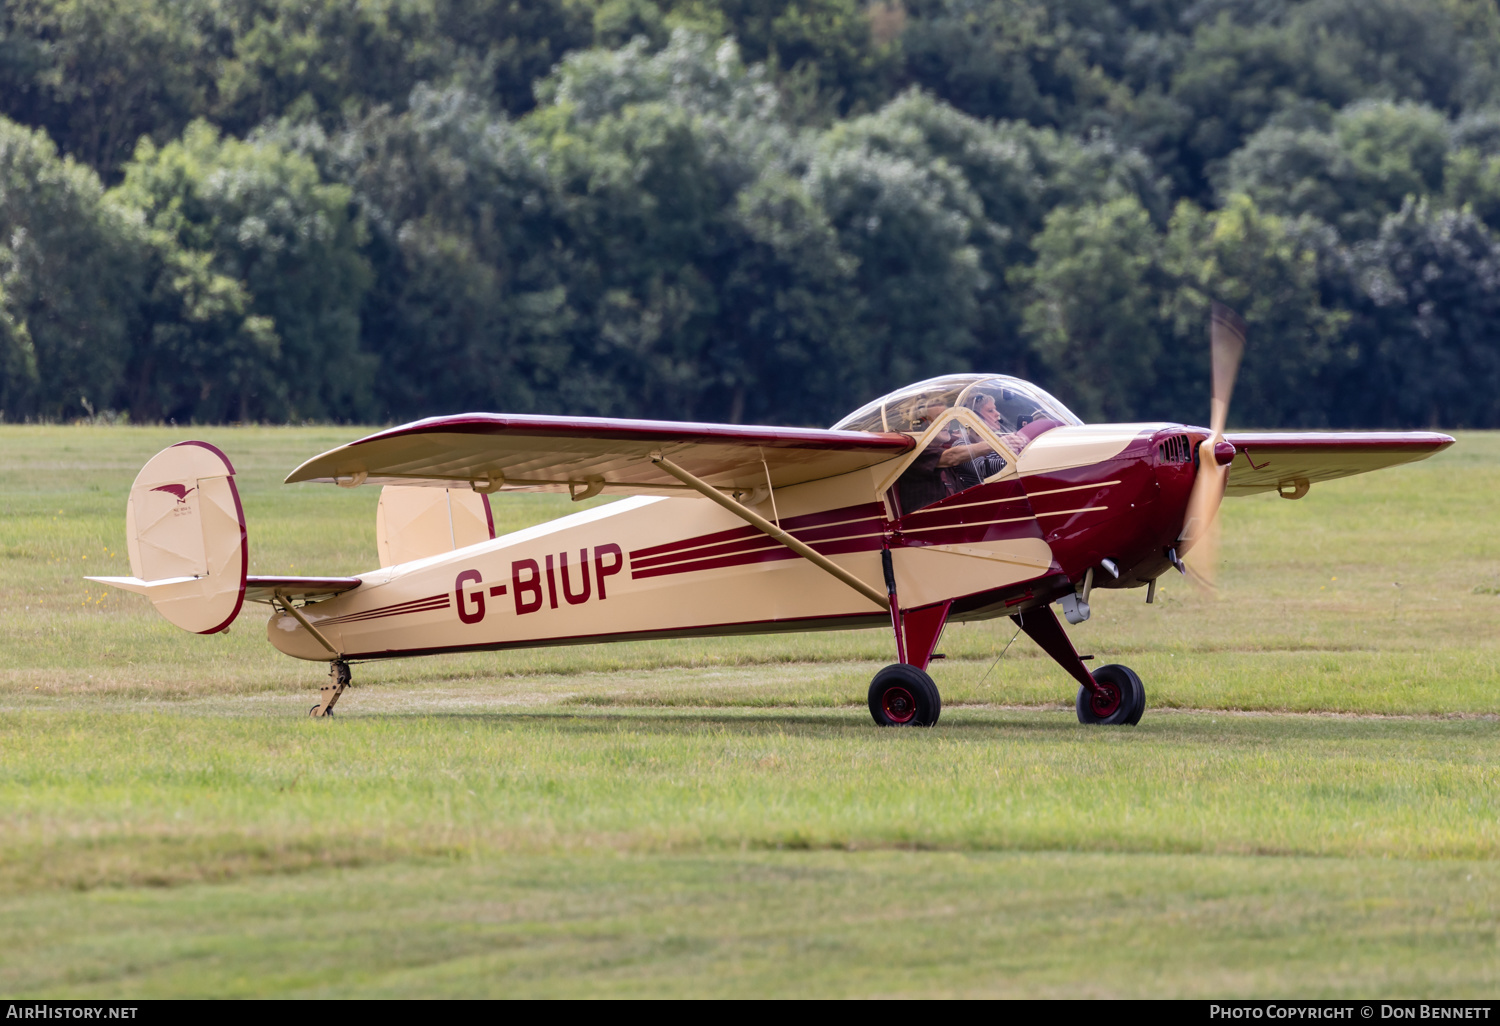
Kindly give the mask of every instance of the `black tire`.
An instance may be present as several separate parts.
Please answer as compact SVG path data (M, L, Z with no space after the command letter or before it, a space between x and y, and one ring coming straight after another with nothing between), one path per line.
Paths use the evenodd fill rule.
M1145 709L1145 691L1140 678L1128 667L1117 664L1110 664L1093 671L1093 676L1099 687L1098 696L1093 695L1084 687L1079 688L1076 705L1079 723L1093 725L1137 725Z
M1129 677L1133 682L1132 687L1137 697L1133 705L1133 710L1126 721L1126 725L1134 726L1138 724L1146 709L1146 698L1144 686L1138 675L1128 667L1118 664L1112 664L1111 668Z
M937 724L941 710L941 699L936 685L928 674L914 666L907 664L892 664L879 671L872 680L868 697L869 709L877 725L889 727L912 726L931 726Z

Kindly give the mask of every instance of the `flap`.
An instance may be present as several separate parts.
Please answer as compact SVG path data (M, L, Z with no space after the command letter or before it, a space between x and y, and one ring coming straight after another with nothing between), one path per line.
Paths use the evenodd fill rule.
M458 481L484 492L500 490L570 492L580 498L602 492L679 494L684 486L650 461L656 451L719 489L749 491L771 485L781 487L844 474L877 465L909 452L914 442L905 434L631 420L492 414L467 414L423 420L375 434L310 459L286 478L287 482L324 481L349 486L364 483L448 486Z
M1336 479L1427 458L1453 444L1453 437L1433 432L1339 432L1239 433L1224 435L1236 448L1226 488L1227 495L1243 495L1276 490L1284 484L1289 487Z
M250 601L269 603L274 596L290 600L313 600L330 597L355 589L364 582L359 578L313 577L283 577L251 576L246 579L245 598Z

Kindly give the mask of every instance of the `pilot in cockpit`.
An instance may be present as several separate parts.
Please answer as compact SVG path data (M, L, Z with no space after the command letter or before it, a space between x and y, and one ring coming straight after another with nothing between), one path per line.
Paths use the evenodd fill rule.
M975 471L980 481L997 473L1006 466L1006 460L987 443L977 442L968 446L964 456L973 462ZM1007 432L993 395L981 392L969 397L965 402L996 435L1004 436Z

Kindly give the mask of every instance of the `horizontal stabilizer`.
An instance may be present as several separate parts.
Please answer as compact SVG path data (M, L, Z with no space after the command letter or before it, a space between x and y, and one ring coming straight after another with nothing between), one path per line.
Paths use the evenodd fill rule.
M201 579L197 577L181 577L150 581L144 581L135 577L120 577L86 576L87 580L112 586L130 592L149 596L153 594L162 595L192 584Z
M904 434L653 421L476 413L427 419L374 434L311 459L287 476L287 482L320 481L350 486L365 483L448 487L458 483L486 493L500 490L569 492L578 499L597 494L681 494L685 486L650 459L657 452L716 488L749 492L768 486L781 487L835 476L878 465L909 452L915 442Z
M330 597L355 589L363 583L360 578L346 577L289 577L251 576L246 579L245 598L249 601L270 603L274 597L289 600L313 600Z

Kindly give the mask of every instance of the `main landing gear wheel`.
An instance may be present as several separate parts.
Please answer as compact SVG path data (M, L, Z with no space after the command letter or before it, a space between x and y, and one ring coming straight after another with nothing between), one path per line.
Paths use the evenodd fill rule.
M1079 687L1077 699L1077 714L1079 723L1105 725L1137 725L1145 709L1145 696L1143 684L1137 674L1128 667L1117 664L1108 664L1092 672L1098 688L1091 694L1086 687Z
M931 726L937 723L941 710L941 700L937 687L929 675L912 665L899 663L887 666L876 674L870 686L868 697L869 708L876 724L880 726Z

